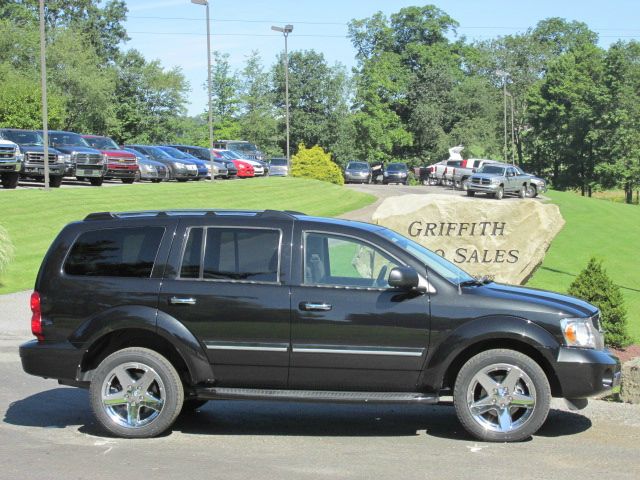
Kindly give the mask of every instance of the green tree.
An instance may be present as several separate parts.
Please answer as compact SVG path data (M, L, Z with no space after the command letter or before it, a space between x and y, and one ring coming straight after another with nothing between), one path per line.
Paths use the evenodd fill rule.
M321 147L317 145L311 148L307 148L304 144L300 144L295 155L291 157L292 171L292 176L298 177L315 179L341 185L344 183L343 175L339 167L332 161L330 153L326 153Z
M601 261L591 258L586 267L575 279L569 287L568 293L595 305L600 309L602 326L605 332L605 343L610 346L620 348L628 345L631 341L627 331L626 310L620 288L612 282L603 266Z

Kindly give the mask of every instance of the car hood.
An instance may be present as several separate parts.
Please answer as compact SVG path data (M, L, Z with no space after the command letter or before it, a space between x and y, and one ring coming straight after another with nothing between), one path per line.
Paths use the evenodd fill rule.
M129 152L122 150L100 150L101 152L105 154L109 157L120 157L135 158L135 155Z
M499 178L503 176L499 174L479 173L473 173L472 178L484 179Z
M558 315L559 318L568 317L588 317L594 315L597 311L596 307L584 301L570 296L547 291L524 287L508 285L496 283L490 283L478 288L477 294L494 298L502 302L511 302L522 305L525 302L528 306L528 310Z
M52 147L61 152L69 154L77 153L96 154L102 154L99 150L88 147L80 146L56 146Z
M44 148L43 146L33 145L20 145L21 151L24 153L44 153ZM53 147L49 147L48 150L49 153L57 154L61 153L57 149Z

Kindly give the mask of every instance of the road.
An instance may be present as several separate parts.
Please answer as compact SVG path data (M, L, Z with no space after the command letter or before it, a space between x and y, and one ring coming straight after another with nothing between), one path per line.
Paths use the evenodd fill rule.
M517 444L492 444L474 441L461 429L451 406L356 405L230 401L211 402L194 414L180 418L171 432L159 438L144 440L124 440L103 436L90 413L87 391L57 385L54 381L28 376L21 371L17 346L29 338L28 292L0 296L0 414L0 479L93 479L134 478L173 479L177 478L270 479L400 478L404 479L455 478L492 479L496 477L525 479L594 478L637 479L640 474L640 406L594 401L582 413L569 412L561 401L555 401L546 425L529 441Z

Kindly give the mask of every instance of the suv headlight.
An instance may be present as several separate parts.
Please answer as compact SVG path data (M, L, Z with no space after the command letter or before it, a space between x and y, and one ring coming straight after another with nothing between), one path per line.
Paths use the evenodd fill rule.
M561 329L567 346L574 347L589 348L596 349L597 341L597 336L601 334L594 328L591 318L567 318L561 320Z
M57 156L57 163L71 163L71 155L67 154L61 154Z

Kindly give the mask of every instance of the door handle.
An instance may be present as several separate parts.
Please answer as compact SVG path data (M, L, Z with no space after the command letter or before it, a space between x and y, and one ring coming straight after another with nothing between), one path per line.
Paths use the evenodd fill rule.
M195 305L196 303L196 299L191 297L187 298L184 298L176 297L175 296L170 298L169 303L175 305Z
M322 303L302 302L298 305L300 309L306 311L330 311L332 308L332 304Z

